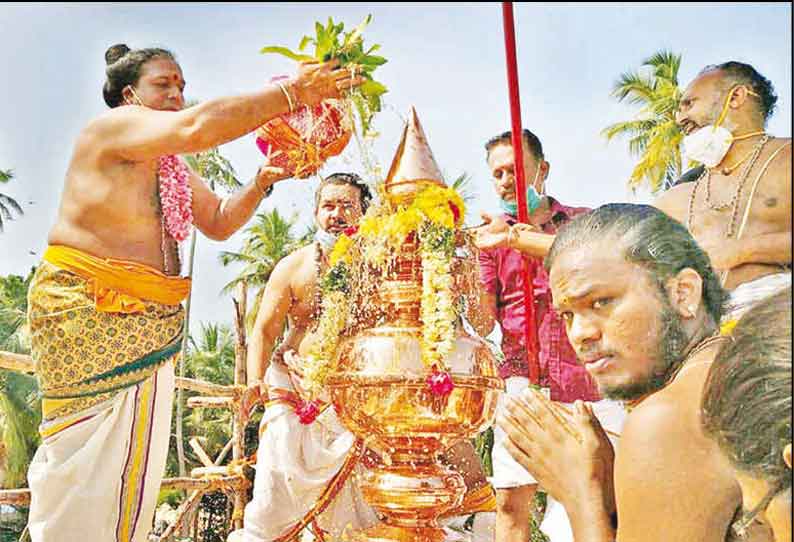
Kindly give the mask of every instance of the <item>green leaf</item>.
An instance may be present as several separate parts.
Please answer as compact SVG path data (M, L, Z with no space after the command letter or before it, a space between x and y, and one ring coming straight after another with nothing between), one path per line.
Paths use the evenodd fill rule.
M376 81L372 80L368 80L363 83L359 87L362 93L366 96L379 96L387 92L389 90L384 85Z
M379 66L385 64L388 60L385 58L380 56L370 55L366 55L359 60L359 63L363 65L374 66Z
M265 54L272 53L281 55L296 61L301 61L314 60L314 57L307 55L296 53L285 47L277 46L269 46L261 49L259 53Z
M309 43L316 43L315 39L309 36L303 36L298 48L300 51L304 51L304 50Z
M347 35L345 41L345 45L354 43L361 35L363 31L372 20L372 15L368 14L366 18L358 25L357 25L352 32Z
M376 51L380 49L380 45L378 44L374 44L365 54L365 56L367 56Z

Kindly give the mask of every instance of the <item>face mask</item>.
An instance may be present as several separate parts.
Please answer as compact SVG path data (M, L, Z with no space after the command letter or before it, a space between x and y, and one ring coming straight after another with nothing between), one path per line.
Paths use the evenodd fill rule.
M540 170L539 165L536 169L535 177L532 184L528 185L526 190L527 200L527 206L528 214L532 214L540 207L541 201L541 197L536 190L534 186L537 182ZM517 201L511 202L500 200L500 207L504 212L513 216L517 216Z
M338 235L327 232L319 227L314 236L314 240L319 243L324 250L328 250L332 249L338 237Z
M729 150L733 142L733 136L731 132L723 127L708 125L697 130L691 134L683 138L684 153L689 159L700 163L709 168L717 166L723 159Z
M704 126L691 134L683 138L684 153L689 159L700 163L708 168L712 168L720 164L728 152L733 142L739 138L734 137L732 133L721 125L727 114L729 103L737 87L733 87L729 92L720 115L715 125ZM755 132L751 134L745 134L744 138L759 133ZM748 90L748 94L758 96L753 92Z

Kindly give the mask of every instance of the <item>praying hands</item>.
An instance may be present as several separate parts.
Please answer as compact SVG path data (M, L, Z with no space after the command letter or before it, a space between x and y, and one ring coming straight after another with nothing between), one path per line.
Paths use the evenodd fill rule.
M548 493L563 504L571 520L575 539L591 541L612 540L615 533L610 518L616 510L613 485L614 450L606 434L589 405L578 400L574 405L573 412L547 399L537 390L528 387L519 397L509 399L504 413L496 421L509 437L504 446L512 457L528 470Z

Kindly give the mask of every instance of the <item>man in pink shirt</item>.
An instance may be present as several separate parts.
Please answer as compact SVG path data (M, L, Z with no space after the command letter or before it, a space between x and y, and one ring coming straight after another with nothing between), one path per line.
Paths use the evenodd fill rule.
M509 234L517 220L514 156L510 132L500 134L486 143L487 159L504 214L496 219L485 215L491 235L479 236L481 276L483 294L472 323L482 336L490 334L496 322L501 326L504 360L500 367L500 376L506 380L506 395L517 394L529 385L529 368L525 337L526 313L524 301L524 259L528 259L533 280L535 328L539 343L540 386L549 390L552 401L571 403L576 400L601 401L595 384L581 365L567 339L564 324L553 309L547 274L543 266L543 259L557 229L572 218L589 210L565 206L545 193L545 183L551 165L544 159L541 141L525 128L522 139L530 226L517 226L543 235L536 235L538 242L530 246L515 243L515 236ZM503 446L504 432L497 426L492 457L494 474L492 482L497 494L496 542L525 541L529 539L529 519L533 498L537 485L533 477L507 453ZM619 427L623 409L617 403L598 403L611 411ZM568 539L567 533L550 533L554 542ZM493 235L501 229L502 236Z

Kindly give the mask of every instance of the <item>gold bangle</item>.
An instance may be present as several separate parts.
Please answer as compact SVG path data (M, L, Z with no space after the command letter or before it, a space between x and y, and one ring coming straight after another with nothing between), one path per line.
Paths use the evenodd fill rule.
M275 83L280 89L283 93L288 103L289 109L289 113L292 113L294 110L294 102L285 86L279 81L275 81Z

